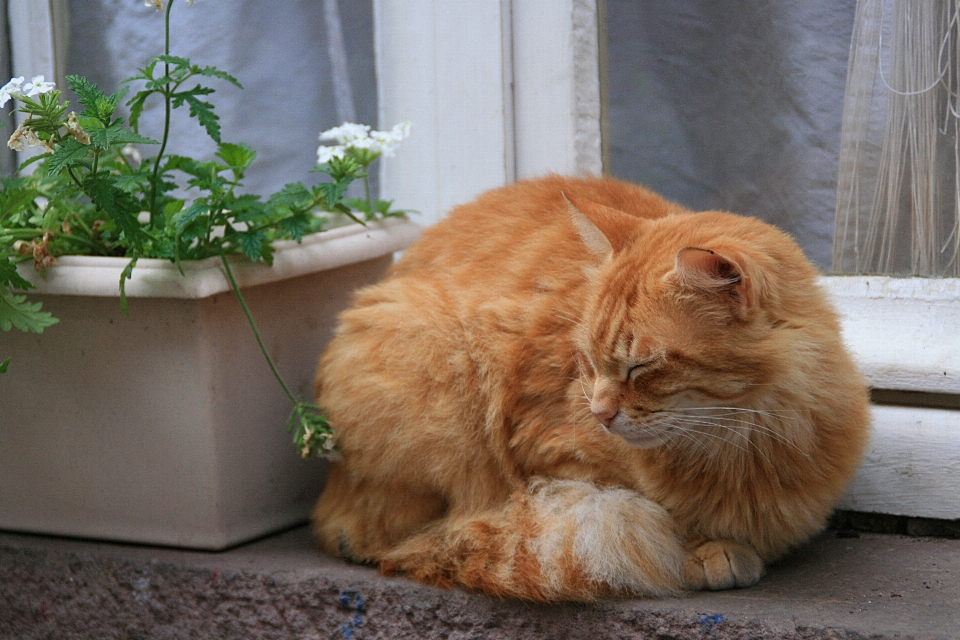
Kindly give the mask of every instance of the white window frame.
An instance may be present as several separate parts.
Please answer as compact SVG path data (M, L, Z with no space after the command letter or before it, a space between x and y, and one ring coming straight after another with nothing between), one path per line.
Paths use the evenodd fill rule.
M381 127L406 119L414 121L414 135L399 153L398 161L383 163L381 190L401 207L421 210L424 224L436 222L454 205L468 201L486 189L545 173L601 174L600 74L597 0L475 0L452 3L446 0L374 0L377 63ZM835 301L843 319L845 338L873 388L922 394L928 398L960 397L960 279L823 277L822 284ZM960 519L960 411L941 408L875 405L874 434L866 460L840 507L854 510L946 519Z

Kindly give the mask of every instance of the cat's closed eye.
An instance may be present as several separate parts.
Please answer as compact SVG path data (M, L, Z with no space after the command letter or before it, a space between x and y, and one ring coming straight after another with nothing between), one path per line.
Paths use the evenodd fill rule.
M627 374L627 379L632 382L640 375L661 367L666 361L666 353L657 353L657 354L631 366Z

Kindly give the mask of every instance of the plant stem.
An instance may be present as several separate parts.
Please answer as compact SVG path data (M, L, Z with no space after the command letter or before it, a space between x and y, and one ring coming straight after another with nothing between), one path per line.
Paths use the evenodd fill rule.
M363 180L365 192L366 201L368 206L368 211L372 212L373 210L372 202L371 197L369 185L368 173L365 169L363 176Z
M67 170L68 174L77 186L82 191L83 189L81 181L78 179L73 170L73 167L68 166L66 170Z
M276 366L265 347L264 343L248 307L236 281L226 255L222 250L220 256L228 279L232 289L242 308L259 346L271 370L285 393L294 405L299 405L298 401L282 378Z
M163 91L165 103L164 127L160 150L156 156L151 184L150 221L152 225L157 212L156 207L156 199L158 190L160 163L168 142L171 120L171 87L165 87ZM165 56L170 56L170 12L175 0L168 0L165 16L165 43L164 52ZM164 61L164 75L169 77L169 63Z

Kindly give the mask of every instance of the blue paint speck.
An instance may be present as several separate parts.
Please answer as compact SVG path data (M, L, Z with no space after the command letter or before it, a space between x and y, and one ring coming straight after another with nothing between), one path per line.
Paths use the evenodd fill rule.
M354 637L354 629L363 625L363 619L364 601L362 596L359 592L353 591L342 591L340 594L340 603L343 608L349 609L354 611L353 615L346 625L341 627L345 638L350 639Z

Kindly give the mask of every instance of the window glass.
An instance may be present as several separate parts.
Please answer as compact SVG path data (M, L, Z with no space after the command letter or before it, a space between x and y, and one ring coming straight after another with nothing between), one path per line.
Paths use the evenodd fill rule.
M855 0L805 0L718 2L714 0L606 0L609 137L608 173L643 184L695 210L722 209L760 217L792 234L821 268L830 268L835 212L841 115Z

